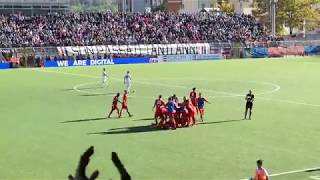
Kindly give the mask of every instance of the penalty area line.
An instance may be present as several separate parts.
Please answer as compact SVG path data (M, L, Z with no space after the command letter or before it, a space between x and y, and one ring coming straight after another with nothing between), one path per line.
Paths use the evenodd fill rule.
M320 167L313 167L315 168L311 168L296 170L283 172L279 173L271 174L268 176L273 177L284 175L299 173L304 172L319 170L320 168ZM239 179L242 180L247 180L250 178L242 178L244 179Z

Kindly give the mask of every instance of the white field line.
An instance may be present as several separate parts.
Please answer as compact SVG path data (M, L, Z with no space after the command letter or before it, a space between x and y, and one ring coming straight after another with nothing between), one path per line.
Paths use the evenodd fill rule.
M272 86L275 88L273 89L272 90L260 93L255 94L258 95L272 94L280 90L282 88L278 85L273 83L267 82L256 82L252 81L252 83L263 84L267 85ZM248 82L250 82L249 80Z
M269 98L259 97L259 99L267 101L273 101L282 103L286 103L300 105L309 106L316 107L320 107L320 106L319 104L315 104L300 102L288 100L279 99L275 99Z
M305 64L314 65L315 64L320 65L320 62L304 62Z
M268 101L272 101L285 103L292 104L308 106L316 107L320 107L320 105L316 104L312 104L303 102L299 102L290 100L276 99L259 97L259 99ZM209 90L207 89L203 89L204 91L217 93L224 94L226 95L222 96L208 96L208 98L218 98L234 97L243 97L243 95L242 94L238 94L220 91ZM35 70L37 71L51 73L62 74L74 76L85 77L98 79L101 77L91 75L83 74L79 74L64 72L55 71L41 70ZM141 82L138 81L134 83L149 85L155 85L167 87L174 87L186 89L190 89L190 87L175 85L165 84L161 83L157 83ZM263 84L267 84L271 85L275 87L273 90L264 92L255 95L257 95L271 94L280 90L280 86L272 83L266 82L260 82ZM122 81L122 79L114 78L109 78L115 80Z
M296 170L283 172L279 173L271 174L268 176L273 177L284 175L299 173L308 171L312 171L315 170L320 169L320 167L313 167L315 168L311 168ZM242 178L244 179L240 179L243 180L247 180L250 178Z
M88 82L90 83L85 83L79 84L74 86L73 89L74 90L81 93L92 94L98 95L102 95L105 93L99 93L85 90L79 89L80 87L93 84L99 84L99 82ZM107 94L106 96L108 96Z
M56 71L40 70L36 70L36 71L52 73L61 74L70 75L74 76L85 77L98 79L101 77L91 75L83 74L79 74L64 72ZM185 89L190 89L190 87L175 85L166 84L158 83L153 83L137 81L138 82L134 81L134 83L142 84L147 85L155 85L167 87L173 87ZM243 95L231 93L220 91L216 91L205 89L204 89L205 91L218 93L223 94L230 96L243 96ZM122 81L122 79L116 78L108 78L110 79L119 80L117 81Z
M39 70L37 69L33 69L34 71L45 72L50 73L63 74L68 75L82 77L95 78L99 78L101 77L91 75L83 74L70 73L66 72L56 71L42 70L44 69Z
M308 178L316 180L320 180L320 176L311 176Z
M166 84L160 83L156 83L137 81L133 81L136 83L146 85L156 85L166 87L172 87L184 89L190 89L190 87L178 85ZM222 91L218 91L207 89L203 89L203 91L216 93L219 94L223 94L223 96L214 96L217 97L241 97L245 96L243 94L239 94L228 92ZM97 76L88 75L84 74L78 74L65 72L53 71L43 70L39 70L37 71L45 72L61 74L76 76L92 78L101 78ZM264 84L269 85L274 87L275 88L270 91L268 91L256 94L256 95L271 94L275 92L280 90L280 86L278 85L266 82L254 82L252 83ZM116 78L110 78L118 81L122 81L122 79Z
M273 88L274 89L270 90L264 92L254 94L256 95L259 95L272 94L280 90L282 88L278 85L273 83L267 82L248 81L247 81L231 80L231 82L243 82L248 83L261 84L269 86L272 86ZM212 79L202 78L192 79L188 78L189 80L204 81L216 82L217 81L226 81L223 79L216 79L218 78ZM218 96L221 97L230 97L239 96L243 97L243 94L231 93L230 91L230 93L222 91L215 91L213 92L225 94L229 94L229 96ZM185 80L185 78L157 78L157 80ZM211 90L205 90L208 91L213 91ZM170 84L165 84L168 85Z
M95 92L84 90L79 88L86 85L97 84L99 84L99 82L87 82L89 83L85 83L79 84L74 86L73 89L74 90L81 93L92 94L99 95L110 96L114 96L114 94L110 94ZM153 97L147 96L142 96L130 95L130 97L147 98L151 98Z

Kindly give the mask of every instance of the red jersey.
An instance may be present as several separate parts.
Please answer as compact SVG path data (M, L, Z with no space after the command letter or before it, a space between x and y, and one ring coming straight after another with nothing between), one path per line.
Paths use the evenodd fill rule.
M163 105L160 109L160 111L162 114L166 114L167 112L167 111L166 107L163 107Z
M162 110L161 109L161 107L165 105L165 102L161 99L156 99L155 102L156 107L156 111Z
M129 95L125 94L124 93L123 98L122 106L127 107L128 105L128 96Z
M118 101L118 97L116 96L114 96L112 104L113 107L117 107Z
M194 114L196 110L195 109L194 105L192 103L188 103L187 102L186 107L189 113L193 114L193 112Z
M195 91L191 91L193 92L190 92L190 98L193 98L191 99L196 98L197 95Z

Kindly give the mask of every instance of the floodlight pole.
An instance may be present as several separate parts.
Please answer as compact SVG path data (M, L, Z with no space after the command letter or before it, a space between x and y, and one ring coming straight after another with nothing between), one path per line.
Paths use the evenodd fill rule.
M304 17L303 26L303 38L306 38L306 19Z
M243 6L244 0L239 0L239 11L240 13L244 13L244 9Z
M127 9L126 5L127 1L126 0L122 0L122 12L125 13L126 13L126 7Z
M270 0L271 10L271 22L272 36L275 36L276 34L276 5L278 2L278 0Z

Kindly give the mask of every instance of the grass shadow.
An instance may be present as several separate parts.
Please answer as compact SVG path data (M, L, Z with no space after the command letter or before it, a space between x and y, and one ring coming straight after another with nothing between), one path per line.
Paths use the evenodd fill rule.
M304 171L307 172L311 172L320 171L320 168L314 168L316 169L311 169Z
M153 132L158 131L163 131L163 129L159 129L151 126L150 125L146 125L144 126L140 126L128 127L120 128L108 129L110 130L105 132L101 132L87 133L90 135L100 135L117 134L122 134L139 133Z
M88 135L100 135L117 134L125 134L138 133L142 133L159 131L163 131L166 129L162 129L156 128L150 125L145 125L143 126L135 126L131 127L115 128L109 129L109 131L102 132L98 132L88 133ZM222 123L237 122L242 121L244 120L225 120L227 121L222 121L208 122L198 123L198 125L218 124ZM142 119L137 119L138 121L141 120L149 120L152 118L146 118Z
M221 121L207 122L202 122L196 124L198 125L203 125L216 124L229 123L233 122L246 121L242 119L238 119L236 120L229 120Z
M100 118L90 118L84 119L74 120L59 122L62 123L72 123L81 122L96 121L103 120L107 120L107 118L106 117L102 117Z
M136 119L131 121L143 121L154 120L154 118L143 118L141 119Z
M80 90L86 90L97 89L101 89L105 87L98 86L94 86L96 87L91 87L77 88Z
M71 88L66 88L68 89L61 89L61 91L73 91L75 89Z

